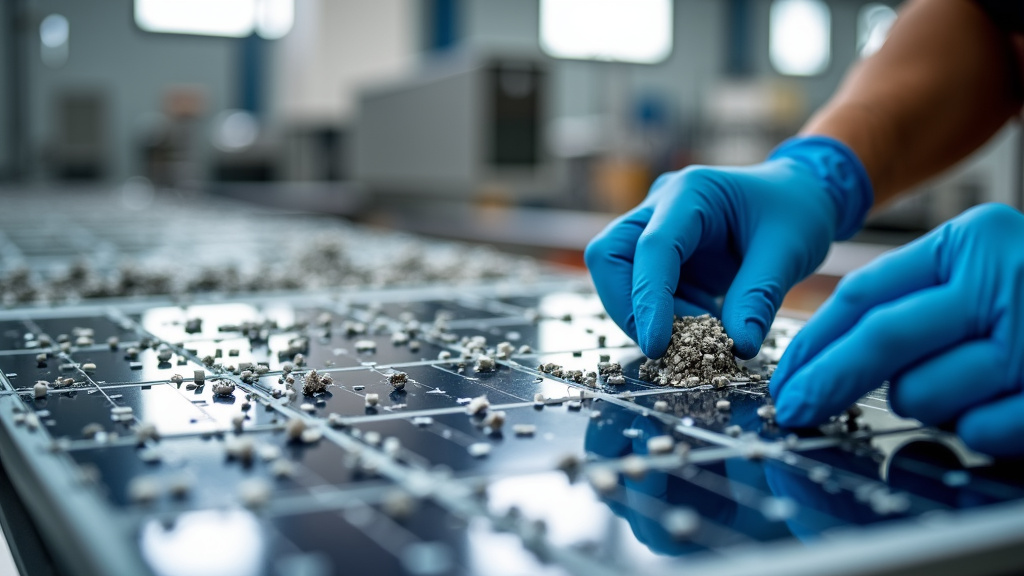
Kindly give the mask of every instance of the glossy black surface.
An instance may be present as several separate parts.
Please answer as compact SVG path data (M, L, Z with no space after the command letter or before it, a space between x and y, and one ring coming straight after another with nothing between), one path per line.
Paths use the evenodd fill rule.
M283 432L249 433L255 448L251 461L230 456L225 445L231 435L224 435L166 439L146 448L123 444L75 450L70 453L78 464L95 467L99 473L99 486L109 500L117 506L139 505L149 510L163 510L177 508L208 508L241 504L240 482L259 478L271 488L271 498L297 493L307 493L311 489L327 486L343 486L354 483L384 483L380 479L367 476L345 466L346 452L326 440L310 444L290 441ZM159 489L157 497L149 503L140 504L134 501L130 492L130 484L141 477L152 480ZM273 461L266 461L259 452L267 446L277 448L281 458L290 462L293 469L291 475L280 477L272 473ZM189 488L183 496L176 496L169 490L176 481L184 481ZM155 451L160 457L154 461L145 461L144 451Z
M84 439L83 430L86 426L97 424L104 431L121 435L130 434L137 423L143 422L155 425L160 433L165 435L202 432L214 428L214 420L200 408L190 402L171 386L167 385L110 388L104 391L93 387L68 391L52 391L44 398L33 398L27 401L37 412L44 411L49 414L41 419L54 438ZM118 406L132 407L131 419L123 421L113 419L111 409Z
M838 421L817 430L782 430L757 410L770 402L765 382L735 382L724 389L659 387L638 378L645 357L605 316L595 295L570 291L518 296L506 289L498 295L432 292L421 299L399 300L368 295L252 303L244 300L124 311L145 332L138 334L105 316L77 314L0 321L0 368L15 386L24 412L12 426L26 426L26 412L39 417L39 431L57 440L68 471L96 480L92 489L109 514L134 528L127 542L111 536L115 546L134 546L154 574L284 574L566 574L609 570L619 573L679 573L691 559L728 558L736 547L782 543L812 546L840 531L910 523L908 530L959 511L1024 499L1024 478L1019 465L986 462L949 443L949 436L888 414L885 388L864 397L856 425ZM93 328L97 345L69 351L71 363L95 363L95 370L65 369L79 384L35 399L32 384L62 375L58 357L39 366L23 335L34 325L54 337L77 326ZM618 386L600 378L593 388L539 371L539 364L555 363L564 371L595 372L604 356L622 365L626 383ZM517 351L490 370L478 370L461 339L483 336L488 350L507 340ZM799 325L780 321L771 333L777 344L745 366L763 377ZM170 363L161 364L152 345L130 361L125 350L145 338L175 346ZM324 393L303 395L304 374L313 367L334 380ZM243 363L265 363L270 371L250 383L232 372ZM282 371L301 339L305 365L296 367L290 389ZM228 454L239 438L253 445L252 459ZM411 330L419 348L391 341L398 330ZM491 406L471 415L466 406L485 395ZM501 427L487 427L485 418L499 410L505 413ZM135 436L145 423L154 425L160 438ZM268 489L266 500L244 495L254 485ZM388 380L399 370L409 379L400 390ZM121 338L116 351L104 345L107 334ZM235 389L216 394L217 382L232 382ZM359 340L373 341L373 350L356 351ZM197 386L192 374L202 368L207 381ZM132 409L122 422L110 410ZM378 404L368 407L366 394L378 394ZM208 354L216 366L202 365Z
M439 465L448 467L460 475L503 475L528 473L556 468L567 456L579 459L618 457L613 448L624 443L642 445L652 436L669 435L695 446L705 446L702 442L686 438L674 432L670 426L617 405L599 400L584 400L579 408L566 403L505 409L505 424L497 431L485 426L485 414L471 415L463 413L436 415L426 420L402 419L359 423L354 426L366 439L366 432L375 432L384 437L398 437L408 463L424 467ZM469 452L470 445L488 444L491 451L485 456L476 457ZM530 434L516 434L515 425L533 425L536 431ZM626 438L622 432L627 429L638 432L635 438Z
M71 365L71 361L63 360L56 354L49 354L45 361L40 363L36 358L40 351L30 351L24 353L0 354L0 369L14 388L19 389L31 389L37 381L44 380L51 383L59 376L63 378L73 378L80 383L85 382L84 375Z
M70 356L73 360L81 365L88 363L95 364L96 368L86 373L91 380L101 386L168 381L173 375L177 374L190 379L195 371L203 366L177 354L173 354L169 361L161 362L158 358L158 351L152 348L139 349L135 359L127 357L127 349L134 344L121 344L115 351L108 347L96 347L92 349L73 351Z

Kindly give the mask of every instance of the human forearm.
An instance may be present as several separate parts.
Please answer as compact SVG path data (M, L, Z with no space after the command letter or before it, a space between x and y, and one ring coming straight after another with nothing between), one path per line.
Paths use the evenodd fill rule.
M1021 107L1021 89L1009 38L971 0L915 0L907 3L882 50L854 67L833 99L808 122L800 134L830 136L848 145L861 159L873 183L876 205L959 161L986 141Z

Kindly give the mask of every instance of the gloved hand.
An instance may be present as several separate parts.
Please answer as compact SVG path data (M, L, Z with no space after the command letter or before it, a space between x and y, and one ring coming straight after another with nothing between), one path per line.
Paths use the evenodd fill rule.
M777 421L784 426L810 426L842 410L888 379L890 404L896 413L930 424L953 423L967 446L995 455L1024 455L1024 310L1024 215L1004 205L977 206L906 246L890 252L843 280L829 299L791 343L769 385L776 399Z
M748 167L693 167L660 176L641 205L611 223L587 248L585 256L599 295L612 319L653 359L665 354L674 316L709 314L720 316L742 359L756 355L786 291L821 264L832 240L849 238L862 224L873 198L870 182L859 160L846 146L830 138L816 136L791 139L778 147L764 163Z

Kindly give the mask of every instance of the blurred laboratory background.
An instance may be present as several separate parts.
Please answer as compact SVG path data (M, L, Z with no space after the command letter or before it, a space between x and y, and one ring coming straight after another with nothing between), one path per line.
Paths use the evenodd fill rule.
M317 212L430 235L483 242L568 263L581 263L581 249L611 218L637 204L658 174L696 163L741 164L759 161L829 98L849 66L882 46L900 3L835 0L0 0L0 185L23 194L57 187L84 195L118 193L143 209L148 196L226 196L290 210ZM912 236L982 200L1019 204L1020 138L1013 124L957 168L873 217L862 238L879 242Z

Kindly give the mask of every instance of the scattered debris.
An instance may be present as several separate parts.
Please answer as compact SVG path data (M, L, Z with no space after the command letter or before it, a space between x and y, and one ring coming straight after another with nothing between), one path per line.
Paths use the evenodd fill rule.
M388 381L394 389L399 391L404 389L409 380L407 373L399 371L395 371L388 375Z
M489 411L482 421L483 426L490 429L492 433L496 433L500 431L504 424L506 419L506 413L503 411Z
M490 407L490 403L486 395L487 394L473 398L466 407L467 414L475 415L485 411Z
M303 432L306 428L306 423L302 418L294 417L289 419L285 426L285 432L289 441L296 441L300 439Z
M631 454L620 461L622 472L631 478L636 479L640 479L648 472L649 468L648 461L644 458L635 454Z
M697 532L700 526L701 521L699 513L690 508L676 507L665 512L661 519L662 524L666 531L676 540L684 540L689 538Z
M486 442L479 442L468 445L467 451L473 458L482 458L488 456L490 453L492 448L490 444Z
M243 480L239 485L238 490L239 498L243 505L249 508L259 508L265 505L269 502L271 493L271 486L264 479L255 477Z
M246 435L230 435L225 439L224 444L225 452L229 458L236 460L245 464L251 463L255 452L255 445L251 437Z
M363 340L359 340L354 343L354 347L357 352L375 352L377 347L376 341L365 339Z
M417 499L404 490L395 489L388 492L384 497L382 503L382 510L390 517L396 520L402 520L407 518L413 514L418 507Z
M476 366L475 364L474 370L478 372L489 372L494 371L495 367L495 361L489 356L481 354L477 359Z
M143 422L135 429L136 438L136 442L138 445L142 445L150 441L156 441L160 439L160 435L158 430L154 423L150 422Z
M523 437L524 436L533 436L536 432L536 425L530 424L514 424L513 427L513 433L517 436Z
M302 390L304 395L308 396L312 396L326 392L330 377L327 375L321 376L315 369L307 371L303 378L303 386Z
M304 444L313 444L319 442L323 436L323 431L319 428L307 428L301 432L300 438Z
M89 439L94 439L100 434L105 432L104 428L101 424L97 423L90 423L83 427L81 433L84 438Z
M665 454L671 452L675 446L675 440L671 436L665 435L650 437L647 442L647 449L649 454Z
M161 491L161 485L158 479L148 476L139 476L134 478L129 482L127 490L130 501L140 504L148 504L159 498Z
M614 490L618 485L618 474L610 468L602 466L591 469L587 475L589 481L592 487L599 493L606 494Z
M233 396L235 389L235 383L229 380L223 379L217 379L212 382L212 390L215 396L226 397Z

